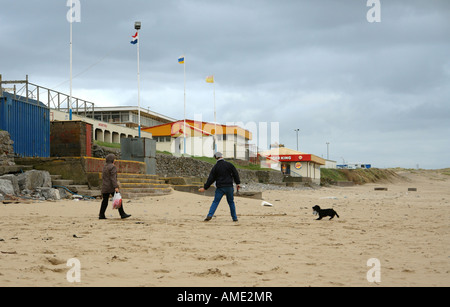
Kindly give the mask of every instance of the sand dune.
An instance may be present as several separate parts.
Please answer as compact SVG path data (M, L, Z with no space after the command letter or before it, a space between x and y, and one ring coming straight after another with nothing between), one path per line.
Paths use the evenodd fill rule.
M97 220L100 201L64 201L26 204L1 204L0 237L0 286L253 286L450 286L450 176L432 171L404 172L408 179L393 183L373 184L345 188L331 187L302 191L264 191L263 196L273 207L261 206L261 200L236 198L239 223L233 223L225 200L220 204L215 217L209 222L202 222L212 201L210 197L180 192L165 196L147 198L134 201L124 200L125 210L133 216L126 220L119 219L118 213L109 207L106 220ZM80 261L81 283L68 283L67 273L71 268L65 264L73 257ZM341 218L316 220L311 207L317 204L324 208L334 208ZM381 282L368 282L367 273L372 267L366 264L370 258L379 259ZM387 187L389 191L374 191L379 186ZM408 187L417 187L417 192L407 192Z

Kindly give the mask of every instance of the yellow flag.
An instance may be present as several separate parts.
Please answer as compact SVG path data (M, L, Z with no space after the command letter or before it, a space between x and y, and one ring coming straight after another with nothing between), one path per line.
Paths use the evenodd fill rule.
M207 77L206 78L206 82L209 83L214 83L214 76L212 75Z

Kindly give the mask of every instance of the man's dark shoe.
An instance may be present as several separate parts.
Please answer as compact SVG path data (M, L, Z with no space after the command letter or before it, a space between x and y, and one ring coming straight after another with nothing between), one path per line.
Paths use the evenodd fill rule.
M207 222L205 221L210 221L212 218L213 217L207 216L204 221Z
M131 215L129 214L125 214L120 217L123 219L125 219L131 217Z
M99 219L107 219L104 215L100 215L102 216L99 216Z

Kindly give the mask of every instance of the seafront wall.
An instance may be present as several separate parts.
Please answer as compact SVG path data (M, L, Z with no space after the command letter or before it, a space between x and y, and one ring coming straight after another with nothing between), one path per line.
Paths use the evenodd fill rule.
M201 161L187 157L176 157L171 155L161 154L157 154L156 159L156 174L162 177L196 177L205 179L208 177L213 165L207 162ZM242 183L274 183L274 184L283 182L283 173L271 170L257 170L237 169Z

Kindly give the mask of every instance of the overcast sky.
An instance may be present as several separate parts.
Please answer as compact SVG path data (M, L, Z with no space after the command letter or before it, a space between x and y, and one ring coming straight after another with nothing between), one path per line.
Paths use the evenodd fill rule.
M380 0L381 8L377 15L377 4L367 7L367 0L165 0L130 0L126 1L80 0L80 22L73 23L73 96L94 102L97 107L130 105L137 106L137 46L130 43L135 21L141 21L140 42L141 107L181 120L184 115L184 67L176 62L180 55L186 55L186 118L202 117L204 121L214 122L213 84L205 83L206 76L214 74L217 121L223 124L242 123L247 127L261 127L254 134L254 141L265 149L268 145L262 136L268 132L270 138L297 150L296 129L300 129L298 136L299 151L327 158L327 142L329 142L329 158L338 162L364 162L376 167L437 168L450 167L450 0ZM23 79L28 75L30 82L69 94L69 24L66 17L69 8L64 0L29 1L23 0L0 0L0 72L4 80ZM368 22L368 17L379 18L379 22Z

